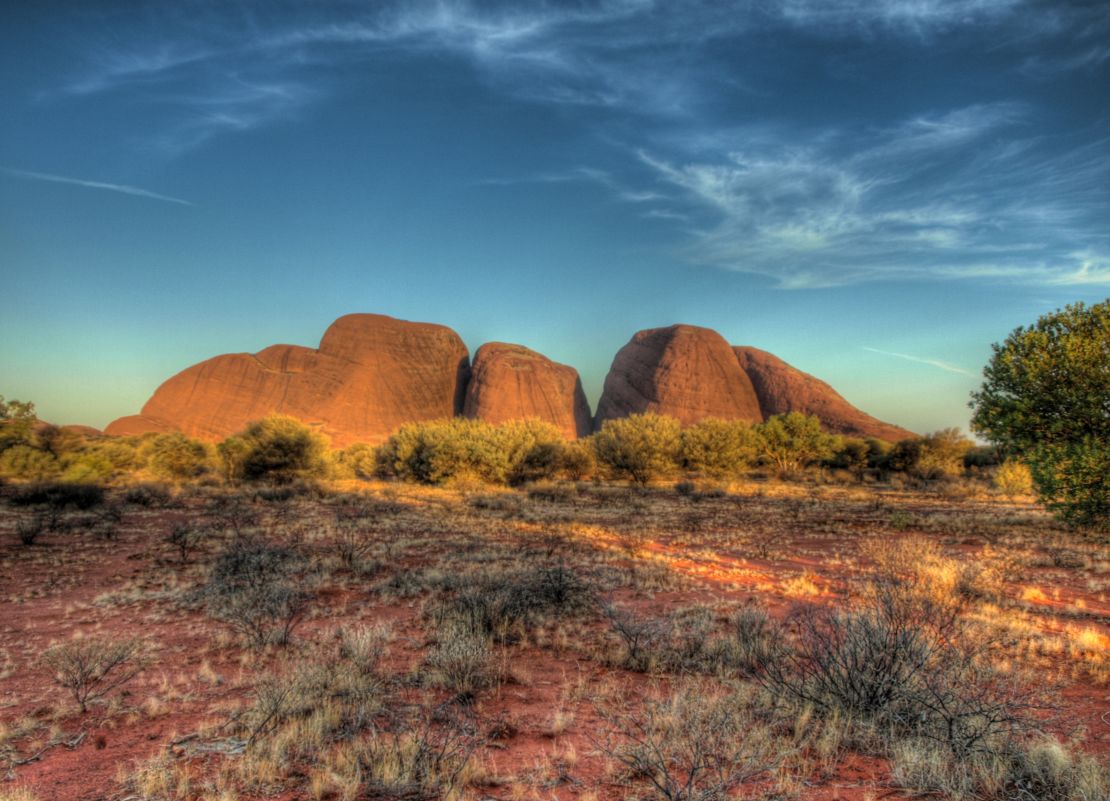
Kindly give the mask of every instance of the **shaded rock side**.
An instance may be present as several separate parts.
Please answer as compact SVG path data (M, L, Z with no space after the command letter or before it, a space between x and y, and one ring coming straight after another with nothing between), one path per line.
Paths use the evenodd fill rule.
M494 342L482 345L475 354L470 382L467 389L463 412L465 416L496 424L515 419L537 418L556 425L568 439L589 435L592 428L590 409L577 371L572 367L552 361L541 354L520 345Z
M275 412L294 416L316 427L331 438L334 447L344 447L355 442L380 443L405 422L455 416L461 409L469 373L469 353L458 335L446 326L397 320L383 315L355 314L339 318L326 331L317 350L293 345L274 345L254 354L239 353L217 356L188 368L160 385L139 415L120 418L105 428L107 434L130 435L151 432L179 431L205 440L220 440L243 429L248 423Z
M652 412L672 416L687 425L709 418L758 422L762 419L759 403L751 381L739 364L728 343L716 331L682 324L640 331L617 354L606 378L595 421L597 429L606 421L636 413Z
M772 354L752 347L738 346L733 348L738 364L750 378L765 418L794 411L817 416L828 431L854 437L872 437L893 442L915 436L913 432L879 420L861 411L848 402L827 383L790 365Z

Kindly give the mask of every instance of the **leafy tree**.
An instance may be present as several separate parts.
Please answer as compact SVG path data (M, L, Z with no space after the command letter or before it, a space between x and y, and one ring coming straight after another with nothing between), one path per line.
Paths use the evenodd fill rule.
M1008 456L1019 456L1029 467L1040 499L1071 525L1110 528L1110 437L1110 300L1089 307L1079 302L1043 316L1032 326L1016 328L1001 344L992 345L992 356L984 371L984 384L972 396L972 428L997 445Z
M9 401L5 400L4 396L0 395L0 451L14 445L31 444L32 433L36 417L33 402L23 402L13 399Z
M682 431L681 440L681 459L684 469L716 478L736 475L755 461L757 439L750 424L742 421L729 421L711 418L700 421Z
M254 481L263 480L275 483L286 483L300 478L315 477L326 473L328 465L328 442L326 438L295 418L281 415L270 415L262 420L252 423L241 433L221 444L220 451L227 465L231 477Z
M681 446L681 425L677 419L652 413L645 413L606 421L600 430L592 437L598 461L619 475L624 475L641 485L646 485L654 478L671 472L676 468Z
M759 436L758 449L761 459L775 466L781 475L795 472L808 465L831 456L837 439L822 430L819 418L798 412L791 412L786 414L774 416L756 428Z

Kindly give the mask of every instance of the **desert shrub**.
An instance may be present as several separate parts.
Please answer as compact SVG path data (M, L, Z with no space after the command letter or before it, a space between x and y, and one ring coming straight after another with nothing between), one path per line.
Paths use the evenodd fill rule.
M726 652L727 663L738 670L742 675L754 676L766 667L775 654L778 632L767 612L760 607L749 605L737 612L731 620L731 636L726 642L729 646Z
M17 521L16 528L16 534L21 544L28 547L34 545L38 538L48 527L46 518L40 514L35 514L28 517L21 518Z
M979 468L989 468L998 466L1004 462L998 446L988 445L981 445L970 447L964 456L964 467L969 470Z
M204 443L190 438L181 433L156 434L145 439L142 446L142 450L148 469L157 477L177 481L195 479L208 471L212 464L212 455L208 446Z
M489 636L481 634L468 625L450 617L442 617L436 629L435 642L428 654L425 661L434 685L450 691L458 701L469 702L482 690L498 684L498 671Z
M372 725L375 716L382 712L389 692L389 682L379 668L390 634L388 628L337 629L319 646L312 648L307 659L298 659L296 664L279 673L266 675L254 688L249 705L236 721L251 746L278 733L285 727L303 721L315 721L301 731L312 731L325 740L344 739Z
M596 471L597 463L596 452L591 438L582 438L565 444L562 450L561 459L561 468L566 477L574 481L579 481L590 476Z
M55 456L49 452L24 444L17 444L5 449L0 455L0 472L9 477L33 481L42 481L57 477L62 469Z
M518 485L528 482L554 478L561 468L564 443L561 432L552 424L534 419L507 421L495 428L495 435L505 452L508 463L506 477L509 484Z
M90 703L104 697L136 676L144 667L142 657L143 641L138 638L112 640L95 637L78 637L68 641L50 646L40 657L41 663L52 675L56 683L70 693L83 714Z
M210 519L213 527L232 533L237 540L242 539L258 525L260 518L258 511L239 494L225 494L212 497L204 510L204 516Z
M681 461L684 468L691 472L715 478L723 478L736 475L754 463L756 456L756 437L750 424L742 421L728 421L716 419L705 419L683 430L681 434Z
M474 753L484 743L472 719L461 717L450 708L439 707L433 710L416 710L406 715L398 715L392 725L367 741L358 755L358 774L366 798L423 799L441 798L450 801L458 797L466 784Z
M960 618L962 606L957 576L904 566L889 567L875 577L852 611L807 606L797 612L792 622L797 634L792 640L781 637L774 653L757 676L772 692L816 709L819 713L882 725L899 736L931 741L957 759L1003 754L1032 724L1041 699L1013 673L996 671L990 657L992 643L971 630ZM894 560L912 560L914 551L906 551Z
M1015 798L1042 801L1088 801L1110 797L1110 772L1091 757L1081 753L1072 753L1053 738L1042 738L1026 743L1015 743L1002 753L976 755L958 760L945 748L932 741L913 739L901 741L894 746L891 768L893 779L901 786L923 794L938 793L955 801L1008 801Z
M835 469L846 470L852 473L860 481L872 462L872 448L868 441L863 439L845 437L840 440L827 464Z
M888 456L894 446L894 444L885 440L873 437L865 438L868 448L868 466L873 469L881 469L885 467Z
M447 420L413 423L403 426L380 447L378 453L379 472L388 477L428 484L441 484L449 480L472 478L492 483L504 483L507 479L510 467L509 457L499 442L495 426L482 421L456 418Z
M166 536L166 540L178 553L179 561L183 564L187 562L190 555L202 547L207 540L211 538L213 531L209 525L199 524L193 521L182 521L173 522Z
M836 438L824 432L818 417L797 412L791 412L787 414L774 416L756 427L758 455L762 461L775 467L780 475L787 475L796 472L809 465L831 457Z
M506 641L515 639L549 619L564 619L582 615L593 609L596 602L593 589L572 570L559 561L499 576L493 576L476 586L431 607L429 613L437 628L453 626L471 633L478 637Z
M73 508L84 511L91 509L103 503L105 499L105 489L94 484L51 482L31 485L16 492L11 499L12 504L19 506L43 506L59 511L69 508Z
M645 487L652 479L672 473L676 469L681 447L681 426L676 419L651 413L631 415L623 418L606 420L601 429L591 437L598 462L619 476L624 476Z
M356 443L334 454L335 468L341 473L357 479L368 480L375 477L377 470L377 462L375 449L370 445L363 443Z
M1032 474L1026 465L1015 459L1008 459L996 468L992 477L993 486L1007 498L1012 499L1018 496L1029 495L1033 490Z
M901 473L909 473L915 469L921 457L922 441L918 438L908 438L895 443L888 452L882 465L884 469Z
M220 451L231 477L254 481L266 481L280 484L324 475L328 468L328 443L325 437L300 421L289 416L271 415L248 426L242 433L225 441Z
M603 611L611 629L620 641L623 649L620 664L624 669L640 672L654 672L662 667L667 661L667 651L671 634L670 620L642 617L630 611L607 605Z
M97 483L106 482L113 478L118 472L117 468L103 451L97 448L91 448L65 454L61 461L63 469L61 475L61 481L75 483Z
M124 503L132 505L150 508L165 508L173 503L173 494L167 486L154 483L141 483L129 487L122 493L122 499Z
M304 560L293 550L280 546L240 539L234 542L217 558L202 594L209 614L241 633L251 645L257 647L270 643L287 644L293 630L306 613L312 596L303 587Z
M737 787L747 782L769 777L785 757L789 749L756 716L734 697L697 682L684 682L670 695L652 694L630 709L624 703L618 708L603 707L598 710L607 728L600 747L609 757L625 767L630 777L646 784L653 796L666 801L723 801L734 796Z
M957 429L949 428L930 433L921 439L921 447L916 462L910 470L917 476L928 479L951 478L959 476L963 471L965 457L974 444Z

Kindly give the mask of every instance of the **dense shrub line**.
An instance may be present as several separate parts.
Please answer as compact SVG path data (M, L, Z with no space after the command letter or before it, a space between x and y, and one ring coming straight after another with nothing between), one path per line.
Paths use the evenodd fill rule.
M684 428L675 418L649 413L608 421L594 435L568 443L555 426L535 419L497 424L462 418L415 422L403 426L377 448L361 442L335 451L321 432L291 417L270 415L214 446L177 433L115 438L85 435L45 425L32 426L10 420L0 424L0 476L42 485L30 494L78 493L58 485L130 484L129 503L158 506L169 500L159 485L187 483L211 484L249 482L280 489L319 479L392 479L433 485L483 483L517 486L541 480L594 478L628 480L643 486L657 480L691 477L728 481L756 469L790 477L816 467L841 472L848 480L885 479L897 473L928 482L968 475L998 475L998 491L1011 496L1029 492L1029 475L1026 466L1011 459L1000 471L993 449L979 448L953 428L896 443L829 434L816 417L794 412L756 424L710 418Z

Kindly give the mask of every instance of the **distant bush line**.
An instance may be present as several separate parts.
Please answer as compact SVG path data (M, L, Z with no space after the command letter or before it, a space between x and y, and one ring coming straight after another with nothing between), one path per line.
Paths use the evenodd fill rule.
M325 436L291 416L270 415L216 445L175 433L113 438L85 434L13 418L0 422L0 477L29 483L104 484L131 485L144 482L195 483L261 483L280 486L308 480L381 479L436 485L476 483L515 486L543 480L626 480L641 486L663 480L703 479L709 481L729 481L756 472L790 478L821 469L847 481L905 480L940 481L968 475L996 476L996 487L1007 496L1028 493L1028 471L1013 461L999 468L995 449L978 447L953 428L896 443L835 435L824 430L816 417L794 412L757 423L708 419L684 428L675 418L649 413L608 421L592 436L567 442L553 425L534 419L497 424L460 418L409 423L378 446L361 443L333 450Z

